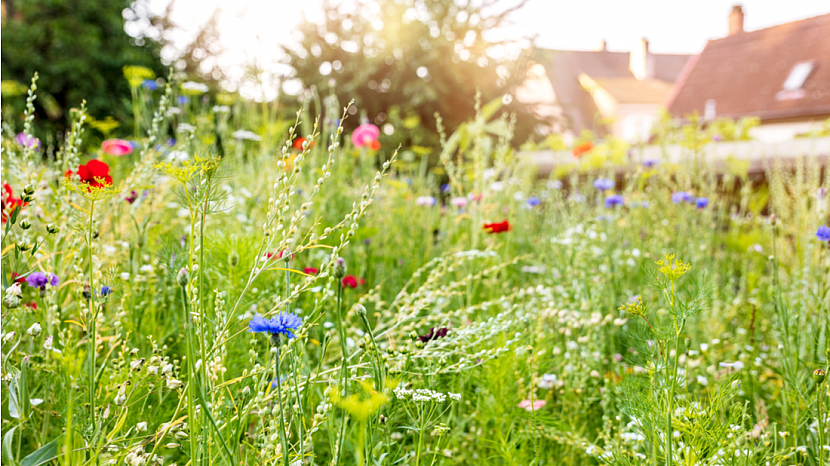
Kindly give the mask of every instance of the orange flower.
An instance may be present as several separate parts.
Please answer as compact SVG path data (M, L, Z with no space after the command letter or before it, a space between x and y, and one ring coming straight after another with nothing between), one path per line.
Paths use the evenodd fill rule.
M573 157L579 158L586 153L591 151L593 148L593 144L589 141L585 141L576 146L573 150Z
M508 221L509 220L505 220L501 222L489 223L484 223L483 228L489 233L500 233L510 231L511 227Z

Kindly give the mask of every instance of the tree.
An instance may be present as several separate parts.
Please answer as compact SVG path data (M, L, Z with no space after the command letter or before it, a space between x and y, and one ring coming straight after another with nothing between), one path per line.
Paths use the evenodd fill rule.
M392 123L405 123L407 141L393 138L394 143L436 145L438 140L434 115L438 111L449 132L473 116L475 93L480 90L484 102L511 94L524 80L528 65L527 49L510 55L517 43L487 40L488 32L505 24L510 13L523 5L524 1L499 11L499 1L469 2L443 0L358 0L347 7L324 2L325 23L317 24L304 19L299 28L302 37L297 47L284 47L289 62L305 88L315 87L322 94L335 92L341 104L353 98L358 106L373 123L382 125L393 117ZM526 137L536 124L535 117L510 97L505 97L505 110L518 113L517 138ZM360 123L354 118L349 125Z
M23 1L3 0L2 59L2 79L15 81L27 85L36 70L40 75L36 105L37 115L45 125L58 130L66 129L70 108L79 106L85 98L90 114L102 119L110 115L123 123L131 121L130 89L122 70L125 65L140 65L151 69L159 76L166 72L158 57L158 46L151 41L133 39L125 32L123 14L131 7L126 1L110 0L27 0Z

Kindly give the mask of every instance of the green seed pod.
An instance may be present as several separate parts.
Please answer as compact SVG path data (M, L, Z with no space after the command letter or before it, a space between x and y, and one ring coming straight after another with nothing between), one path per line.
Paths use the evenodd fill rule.
M824 370L820 369L816 369L813 373L813 378L816 384L818 385L822 385L825 380L826 376L826 372Z
M185 268L181 268L177 276L177 282L180 286L184 287L188 285L189 279L189 274Z

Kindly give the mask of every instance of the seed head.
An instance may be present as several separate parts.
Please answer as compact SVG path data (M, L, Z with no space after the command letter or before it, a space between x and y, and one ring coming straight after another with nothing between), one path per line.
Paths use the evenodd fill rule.
M816 369L813 373L813 378L816 384L818 385L822 385L825 380L826 376L826 372L824 370L820 369Z

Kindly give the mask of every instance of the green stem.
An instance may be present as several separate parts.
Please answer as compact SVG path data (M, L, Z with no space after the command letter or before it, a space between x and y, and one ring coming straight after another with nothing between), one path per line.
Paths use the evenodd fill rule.
M188 420L190 433L189 437L191 464L196 465L197 451L196 434L196 423L195 404L196 400L195 387L195 372L193 360L194 356L190 332L191 332L191 317L189 312L189 308L187 292L187 285L181 285L181 293L184 311L184 328L186 343L186 351L188 378L187 395L187 400Z
M342 353L340 387L341 393L341 397L345 397L347 393L347 370L348 351L341 313L342 305L342 293L343 289L342 282L338 281L336 285L337 286L336 305L336 316ZM346 421L348 416L345 410L341 421L339 438L337 440L338 444L335 452L334 465L337 465L342 457L342 448L345 435L345 431Z
M819 426L818 433L818 446L819 458L818 465L824 465L824 440L823 436L824 432L824 420L822 411L823 397L824 388L822 383L817 385L818 411L818 422Z
M678 333L675 339L675 348L673 370L674 371L669 378L669 394L667 402L667 407L666 420L667 428L666 433L667 437L666 442L666 466L671 466L673 460L672 451L672 432L673 434L672 425L673 404L679 355L679 345L680 337Z
M273 340L276 344L275 363L276 380L279 408L280 421L279 426L279 432L282 449L282 454L284 466L289 466L288 446L286 437L284 413L283 412L283 405L281 389L282 384L280 378L280 355L281 343L279 335L275 335Z
M96 350L96 323L97 319L95 313L95 292L93 270L93 256L92 247L93 231L94 201L92 201L90 207L90 211L87 236L88 250L88 266L90 294L89 301L89 313L90 317L89 326L89 339L88 343L89 359L89 393L90 415L93 433L95 430L96 419L95 414L95 372L96 358L95 354Z

